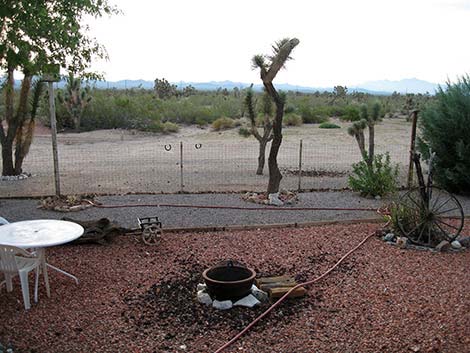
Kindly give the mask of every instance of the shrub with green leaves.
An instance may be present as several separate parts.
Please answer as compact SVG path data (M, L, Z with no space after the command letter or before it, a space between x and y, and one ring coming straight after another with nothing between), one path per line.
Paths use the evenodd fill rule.
M353 170L348 179L348 183L352 190L358 192L363 196L383 196L396 191L398 184L398 165L393 166L390 159L390 155L387 153L384 155L378 154L374 156L372 165L368 165L366 159L352 165Z
M338 125L333 123L328 122L324 122L319 125L319 128L328 129L335 129L342 128Z
M162 124L163 132L166 133L175 133L179 132L179 128L180 129L178 124L168 121Z
M420 122L421 132L421 137L418 141L418 147L425 158L429 158L429 149L436 153L433 163L434 173L434 180L442 187L452 192L463 193L470 193L470 136L467 129L470 125L470 75L461 77L455 84L447 83L447 88L438 87L435 103L427 107L422 113Z
M342 116L341 117L342 120L349 121L353 122L358 121L361 119L360 109L358 106L354 105L349 105L345 107L344 107Z
M238 131L239 135L244 136L242 137L247 137L251 136L252 133L251 132L249 128L242 126L241 126Z
M293 113L291 113L284 116L283 122L285 126L300 126L303 124L302 117L297 114Z
M235 120L227 117L222 117L217 119L212 123L212 128L216 131L224 130L232 128L235 126Z

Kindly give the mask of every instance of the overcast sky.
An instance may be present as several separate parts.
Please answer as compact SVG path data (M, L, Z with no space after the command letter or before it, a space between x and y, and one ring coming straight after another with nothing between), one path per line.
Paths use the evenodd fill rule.
M109 62L95 62L92 68L105 73L106 80L166 78L170 81L194 81L199 82L229 80L239 82L259 82L258 72L251 70L251 59L254 54L269 54L271 43L284 37L297 37L301 42L292 54L294 58L278 76L275 82L309 86L355 85L366 81L387 79L396 80L414 77L436 83L441 83L470 71L470 0L253 0L109 0L122 10L124 14L91 21L91 32L108 50Z

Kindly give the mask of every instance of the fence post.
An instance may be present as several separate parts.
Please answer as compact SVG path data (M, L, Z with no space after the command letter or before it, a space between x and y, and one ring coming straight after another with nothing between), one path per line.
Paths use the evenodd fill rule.
M413 155L415 151L415 144L416 134L417 124L418 114L419 110L413 110L412 113L412 125L411 138L410 147L409 166L408 170L407 187L408 189L411 188L413 181Z
M54 171L55 189L55 193L58 197L61 194L60 189L60 185L59 164L58 160L57 137L56 117L55 110L55 102L54 93L53 82L49 81L48 84L49 101L50 119L51 129L52 143L53 155Z
M183 170L183 143L184 142L180 141L180 192L182 192L184 191L184 187Z
M298 192L302 191L301 190L301 186L302 168L302 157L303 143L302 139L300 139L299 152L299 160L298 177Z

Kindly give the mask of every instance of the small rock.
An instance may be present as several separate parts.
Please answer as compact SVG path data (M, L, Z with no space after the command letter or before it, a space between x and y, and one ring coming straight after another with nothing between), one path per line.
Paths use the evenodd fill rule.
M412 351L416 353L420 351L420 347L418 346L414 346L410 347L411 350Z
M279 193L271 193L273 194L269 194L268 199L269 197L269 204L276 206L282 206L283 204L283 203L279 198Z
M461 249L462 247L461 243L457 240L455 240L451 242L451 247L454 249Z
M376 200L381 200L381 196L377 195L375 197Z
M233 305L232 301L228 300L222 301L215 300L212 302L212 306L216 309L221 310L226 310L231 309Z
M461 245L462 246L468 248L470 248L470 236L465 236L467 237L460 237L459 240L458 240Z
M387 233L383 238L384 241L393 241L393 240L395 236L393 233Z
M260 302L256 297L251 294L250 294L237 301L232 305L235 306L242 306L246 307L251 308L255 306L260 304Z
M184 344L183 344L179 346L179 349L184 350L188 349L186 348L188 347Z
M206 284L202 283L199 283L197 286L197 290L198 292L204 290L206 290L207 287Z
M204 291L206 290L199 290L197 294L197 298L199 302L206 305L210 305L213 304L212 298L211 298L209 294Z
M255 298L261 302L267 302L269 299L269 297L267 293L261 290L257 287L254 285L252 285L251 292L251 293Z
M396 243L398 247L402 248L400 249L405 249L407 246L408 242L408 238L404 237L397 237Z
M451 246L451 245L448 241L442 240L435 248L435 250L439 252L444 252L450 250Z

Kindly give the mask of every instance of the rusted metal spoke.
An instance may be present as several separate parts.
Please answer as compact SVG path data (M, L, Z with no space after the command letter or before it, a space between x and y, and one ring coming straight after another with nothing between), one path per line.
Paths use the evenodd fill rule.
M422 227L418 237L416 240L417 243L419 243L422 236L424 232L425 227Z
M458 210L461 208L459 207L453 207L455 208L444 210L446 211L437 212L439 213L434 213L435 215L439 215L449 212L456 210Z
M441 227L438 223L434 223L440 230L442 233L446 238L447 239L449 240L453 238L449 237L448 233L443 229Z
M434 219L437 220L435 221L445 225L458 231L459 229L459 227L457 227L448 223L445 222L438 218Z
M454 198L450 197L446 200L447 201L442 204L436 209L435 208L435 212L439 211L442 207L446 205L449 201L454 200L452 199Z

